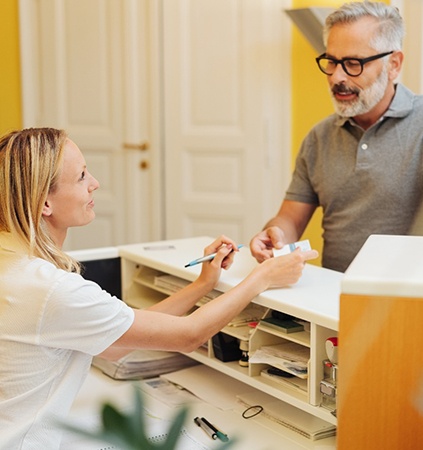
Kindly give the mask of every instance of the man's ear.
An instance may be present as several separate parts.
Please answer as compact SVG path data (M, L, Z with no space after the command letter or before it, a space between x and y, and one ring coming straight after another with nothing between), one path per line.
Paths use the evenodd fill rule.
M52 212L53 212L52 209L51 204L47 199L43 207L42 214L44 216L51 216Z
M390 70L389 74L392 81L396 79L399 75L401 71L404 57L404 55L402 51L396 51L390 58Z

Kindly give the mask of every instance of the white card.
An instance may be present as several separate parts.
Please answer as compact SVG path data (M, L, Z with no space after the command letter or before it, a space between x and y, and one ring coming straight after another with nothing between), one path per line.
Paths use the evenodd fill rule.
M309 240L303 240L293 243L287 244L280 249L273 249L273 253L274 257L275 257L288 254L295 250L296 248L300 248L302 252L303 251L307 251L312 249L311 248Z

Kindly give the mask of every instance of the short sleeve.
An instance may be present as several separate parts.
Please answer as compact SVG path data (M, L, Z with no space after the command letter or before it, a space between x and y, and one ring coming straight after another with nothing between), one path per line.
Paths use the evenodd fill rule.
M287 200L319 205L319 200L317 195L313 188L311 181L311 171L315 164L313 152L313 148L314 146L312 136L310 133L303 142L299 153L296 159L295 169L289 186L286 192L285 199Z
M119 299L111 295L94 282L88 281L78 274L63 272L63 276L56 280L48 296L40 325L39 335L41 345L78 351L94 355L101 353L126 332L134 321L134 311Z

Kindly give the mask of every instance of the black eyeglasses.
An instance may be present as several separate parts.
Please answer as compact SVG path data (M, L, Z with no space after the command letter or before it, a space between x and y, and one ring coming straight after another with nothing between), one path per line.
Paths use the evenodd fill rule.
M338 64L342 64L341 65L346 74L350 76L355 77L359 76L363 71L364 65L369 62L386 56L395 52L391 51L364 58L346 58L338 59L327 57L325 53L316 58L316 61L320 70L327 75L332 75L335 71Z

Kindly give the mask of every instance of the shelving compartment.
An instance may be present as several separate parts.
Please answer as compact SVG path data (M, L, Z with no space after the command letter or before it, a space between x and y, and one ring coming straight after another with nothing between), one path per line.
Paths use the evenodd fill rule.
M321 406L320 382L324 376L322 362L326 359L325 344L326 339L337 335L337 331L319 325L319 316L309 315L309 321L302 321L305 330L294 332L281 332L266 325L262 320L271 316L273 311L284 312L284 307L278 308L274 301L264 302L260 299L260 304L251 303L251 308L257 309L255 318L244 310L234 321L223 328L221 332L236 339L240 343L248 343L249 362L248 367L242 367L237 360L226 362L219 360L214 353L211 339L202 347L187 356L237 379L284 402L335 425L337 421L331 412ZM162 271L151 268L147 263L137 263L122 257L122 274L123 300L133 307L146 308L187 285L190 281L180 278L178 271L173 272ZM291 378L266 376L263 372L278 366L268 363L256 363L250 359L258 349L268 346L280 345L285 342L298 345L306 354L307 376L295 375ZM196 303L198 308L222 293L216 290ZM247 324L257 319L256 328ZM160 267L156 262L154 267Z
M160 301L170 294L162 289L157 288L154 284L154 277L163 273L158 271L127 260L122 260L122 299L131 307L142 309L150 306Z
M249 373L251 377L258 377L261 382L267 385L308 402L310 389L309 383L310 365L310 340L309 333L304 331L290 334L280 332L264 326L260 323L252 335L250 341L250 354ZM285 356L284 359L280 358L281 354ZM293 358L287 357L293 353ZM288 347L288 352L285 351L285 347Z
M338 332L334 330L314 324L312 324L311 331L311 364L313 368L310 379L310 403L316 406L320 406L322 402L322 396L320 390L320 383L324 378L323 361L327 360L327 356L325 348L326 340L331 337L338 337Z

